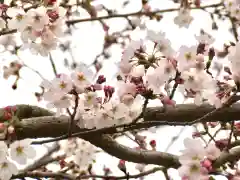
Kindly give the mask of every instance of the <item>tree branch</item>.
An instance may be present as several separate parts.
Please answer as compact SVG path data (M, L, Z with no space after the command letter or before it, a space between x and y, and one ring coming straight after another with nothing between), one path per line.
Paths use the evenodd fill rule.
M68 130L68 123L69 117L65 116L57 117L53 117L54 113L42 108L34 106L26 105L17 105L17 115L21 121L21 126L16 129L16 135L18 139L31 138L53 137L57 137L62 136L67 134ZM180 166L177 156L168 153L149 151L141 151L129 148L118 143L112 138L108 135L103 134L98 132L97 134L91 133L87 133L79 134L79 137L84 139L88 141L98 147L103 149L106 152L120 159L137 163L149 164L153 164L160 165L166 167L171 167L176 168ZM199 106L187 104L178 105L174 108L168 108L165 112L162 107L154 108L148 108L145 115L144 120L149 123L152 120L161 122L162 121L173 121L184 122L191 121L204 115L214 110L214 106L206 105ZM210 116L206 121L230 121L234 120L239 119L240 106L239 102L229 107L224 108ZM0 121L4 121L4 117L3 115L4 109L0 109ZM73 128L73 132L83 131L75 125ZM215 163L218 165L220 163Z
M97 21L106 19L117 18L125 18L131 16L140 16L144 15L147 16L151 16L155 15L159 13L164 13L168 12L179 11L180 8L170 8L168 9L158 10L150 12L141 11L132 13L122 14L116 14L104 16L96 17L92 18L80 19L66 21L66 24L70 25L81 22L92 21ZM212 4L200 7L193 7L191 8L192 10L197 9L201 9L212 8L222 6L222 5L221 1L220 3Z
M139 173L139 174L124 176L111 176L93 175L81 175L77 177L68 174L62 173L44 172L30 172L22 173L12 177L13 178L17 178L30 177L34 178L38 177L39 178L44 177L44 178L48 177L57 178L62 178L72 180L94 178L108 179L112 179L117 180L130 178L132 179L136 179L140 177L142 177L155 173L155 172L163 170L164 169L160 167L156 167L152 169L144 172Z
M147 16L151 16L155 15L159 13L164 13L168 12L179 11L179 8L170 8L168 9L158 10L150 12L146 12L142 11L132 13L120 14L107 15L107 16L94 17L81 19L70 20L66 21L67 26L68 25L71 25L77 23L83 22L96 21L100 21L105 19L120 18L127 18L131 16L139 16L143 15ZM222 6L222 2L214 4L212 4L204 6L198 7L194 7L190 8L193 9L191 10L198 9L214 8L217 7ZM15 29L11 30L5 30L1 32L0 31L0 36L3 35L16 33L18 31ZM35 7L36 5L32 6ZM28 7L27 11L29 9Z
M76 179L75 176L68 174L64 173L60 173L46 172L25 172L27 173L23 173L16 175L12 176L12 179L21 178L27 177L38 178L47 178L45 177L52 178L56 178L56 179L58 178L70 180L74 180Z

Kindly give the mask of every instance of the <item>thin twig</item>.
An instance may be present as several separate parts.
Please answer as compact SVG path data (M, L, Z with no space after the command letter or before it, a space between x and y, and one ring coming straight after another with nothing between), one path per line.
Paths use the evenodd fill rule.
M141 16L143 15L148 16L152 16L159 13L164 13L169 12L178 11L181 9L179 8L170 8L168 9L158 10L150 12L140 11L132 13L121 14L117 14L104 16L91 18L81 19L72 20L66 21L66 24L70 25L81 22L92 21L97 21L105 19L118 18L125 18L131 16ZM195 9L199 9L212 8L222 6L222 3L215 3L217 4L213 4L200 7L194 7L190 8L193 10Z

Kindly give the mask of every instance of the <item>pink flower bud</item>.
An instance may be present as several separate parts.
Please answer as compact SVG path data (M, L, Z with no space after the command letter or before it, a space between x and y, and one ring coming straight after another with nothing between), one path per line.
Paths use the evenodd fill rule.
M152 148L156 148L156 141L155 140L151 140L150 143L150 144Z
M193 132L192 135L193 138L200 137L201 137L202 134L199 132Z
M100 75L97 80L98 85L99 84L103 84L102 83L106 82L106 77L105 79L104 75Z
M3 114L5 120L10 120L12 118L12 114L8 112L4 112L4 116Z
M164 96L164 97L160 99L163 105L174 106L176 105L176 102L168 97L169 96Z
M61 169L65 167L66 165L66 161L63 159L62 158L59 162L59 164L61 168Z
M126 173L126 169L125 160L120 160L118 166L119 169L125 173Z
M208 171L212 171L212 162L208 159L206 159L201 162L202 167L206 168Z

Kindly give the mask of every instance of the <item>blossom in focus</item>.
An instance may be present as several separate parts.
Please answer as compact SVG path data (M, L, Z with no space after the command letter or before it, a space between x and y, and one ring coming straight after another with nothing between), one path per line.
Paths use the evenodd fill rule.
M8 20L8 27L11 29L18 29L19 31L23 31L27 24L26 23L25 15L26 15L25 11L21 8L12 7L8 8L6 12L9 17L10 17L12 18Z
M17 141L13 142L10 146L10 155L11 159L22 165L26 164L28 158L29 159L33 159L36 155L35 149L31 146L32 140L30 139L23 139L25 140Z
M186 165L182 165L178 170L179 174L183 179L186 178L188 180L208 180L207 170L201 166L200 162L195 162L194 161L190 162L190 163Z
M16 175L18 172L18 170L15 164L11 162L6 158L1 160L0 161L0 179L3 180L7 180L11 179L12 175Z
M49 22L49 17L48 17L46 8L43 6L41 6L35 9L31 9L27 12L26 17L26 23L27 21L28 25L30 25L36 30L42 30L46 24L47 25Z

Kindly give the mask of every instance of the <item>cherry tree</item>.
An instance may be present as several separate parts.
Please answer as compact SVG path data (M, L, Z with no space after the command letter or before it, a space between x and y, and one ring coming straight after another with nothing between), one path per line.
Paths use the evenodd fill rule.
M142 179L159 171L163 173L165 179L200 180L221 179L240 180L239 160L240 156L239 123L240 101L240 44L238 40L238 30L240 15L240 2L236 0L205 1L197 0L177 0L171 1L173 8L157 7L149 0L136 1L132 0L121 1L118 8L108 7L103 0L8 0L0 3L0 24L1 60L1 76L6 81L13 78L12 89L18 92L24 69L30 70L41 79L38 91L32 92L37 100L37 104L23 104L7 105L0 109L0 180L34 178L67 179L71 180L84 179L103 179L107 180L126 179ZM216 37L202 28L200 32L194 32L195 43L191 44L180 42L180 48L174 47L167 33L155 26L149 27L149 23L161 23L167 13L175 12L174 18L170 23L174 24L179 27L179 31L183 29L189 29L196 19L193 13L198 10L206 12L210 18L212 30L216 32L224 29L227 22L231 27L225 34L231 33L233 39L221 44L222 49L215 46ZM77 24L96 21L104 33L104 41L102 50L95 58L90 66L73 56L73 34L78 31ZM191 136L187 136L182 142L184 148L175 154L159 151L157 141L153 139L149 141L141 132L160 128L165 126L182 127L190 126L195 129ZM49 60L54 77L50 79L35 69L27 65L20 55L25 51L34 56ZM111 167L103 166L100 174L96 173L94 166L101 151L119 159L115 167L122 172L121 176L116 175ZM115 44L122 48L122 52L117 63L117 72L113 80L102 70L112 55L109 51ZM65 58L63 62L67 70L59 70L56 65L56 60L52 55L53 51L60 53L69 53L72 60ZM124 19L125 25L121 31L111 31L111 25L108 20L113 20L118 18ZM120 13L132 3L140 4L139 11ZM42 157L38 157L38 148L49 143L53 144ZM127 137L135 146L120 143L116 138ZM138 173L133 173L128 167L128 163L134 163ZM81 16L80 9L88 14L87 18ZM183 102L177 103L178 96L183 97ZM54 163L59 168L53 168L48 167ZM174 170L177 174L173 175L170 170ZM177 139L171 140L170 145Z

